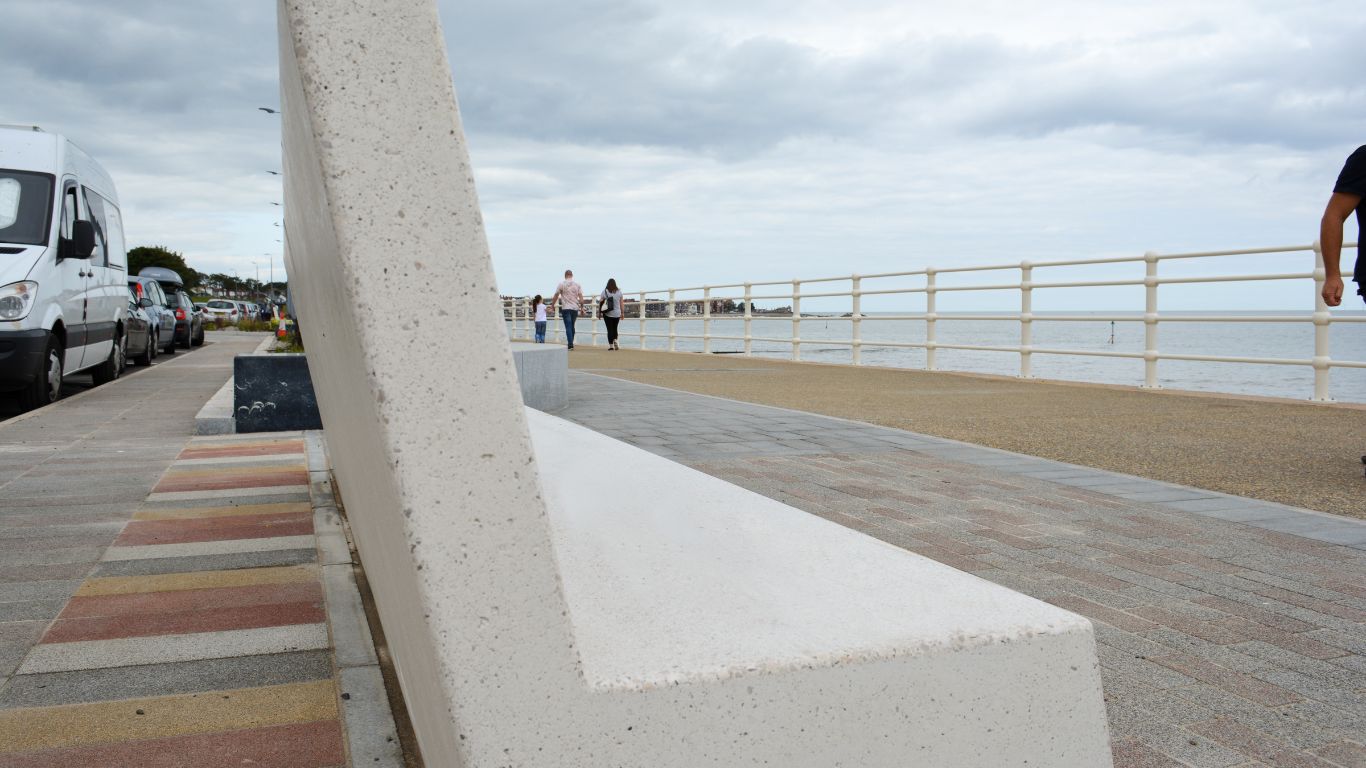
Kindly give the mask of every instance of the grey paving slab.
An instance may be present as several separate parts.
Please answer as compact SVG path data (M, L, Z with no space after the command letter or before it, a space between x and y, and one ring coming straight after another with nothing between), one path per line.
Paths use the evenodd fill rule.
M191 693L214 690L265 686L325 679L332 677L332 662L328 651L300 652L125 667L15 676L0 693L0 708L56 706L66 704Z
M349 757L353 766L374 766L378 768L401 768L405 765L401 746L379 668L374 665L343 668L339 672L342 695L341 712L346 728Z
M223 570L292 565L316 562L317 558L316 548L172 558L156 558L101 562L92 575L101 577L162 574L200 571Z
M356 582L353 565L347 563L322 567L322 578L329 622L333 639L337 666L341 668L378 664L373 641Z

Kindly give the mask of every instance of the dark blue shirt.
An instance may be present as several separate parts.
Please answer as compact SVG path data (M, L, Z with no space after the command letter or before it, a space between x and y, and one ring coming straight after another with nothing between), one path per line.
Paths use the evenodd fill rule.
M1358 254L1352 279L1366 289L1366 259L1362 258L1363 249L1362 245L1366 231L1366 146L1362 146L1350 155L1336 182L1333 192L1354 195L1360 199L1356 209L1356 216L1358 223Z

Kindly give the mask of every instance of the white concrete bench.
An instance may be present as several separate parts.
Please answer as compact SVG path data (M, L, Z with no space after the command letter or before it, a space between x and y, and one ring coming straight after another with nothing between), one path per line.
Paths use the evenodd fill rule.
M1091 768L1111 764L1091 629L1087 621L522 406L433 0L280 0L286 256L333 465L426 765L467 768L648 766L652 768L889 766Z

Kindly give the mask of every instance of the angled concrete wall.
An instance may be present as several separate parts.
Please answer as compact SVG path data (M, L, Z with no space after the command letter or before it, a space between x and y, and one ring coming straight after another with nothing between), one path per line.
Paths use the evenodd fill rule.
M1091 629L1087 621L522 407L433 0L281 0L279 7L289 273L333 462L426 763L430 766L980 766L1101 766L1110 764Z

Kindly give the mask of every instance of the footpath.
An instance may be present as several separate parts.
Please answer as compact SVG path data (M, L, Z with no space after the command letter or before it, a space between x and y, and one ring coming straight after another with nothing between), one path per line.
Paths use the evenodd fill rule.
M231 374L233 355L254 351L261 335L223 335L202 349L0 425L0 766L198 766L401 766L402 755L353 573L352 559L330 489L324 446L319 432L193 437L195 414Z
M570 371L570 404L556 415L893 544L1088 617L1095 626L1116 768L1303 766L1348 768L1366 765L1366 522L974 445L925 434ZM578 365L616 363L613 373L638 365L635 353L579 352L570 357Z
M1146 391L1125 387L1024 380L996 376L795 362L739 356L626 350L612 352L580 345L571 356L570 366L609 376L715 396L806 411L922 433L1084 466L1366 519L1366 484L1359 458L1366 453L1366 405L1326 405L1251 397L1190 395ZM623 345L636 340L625 335Z

